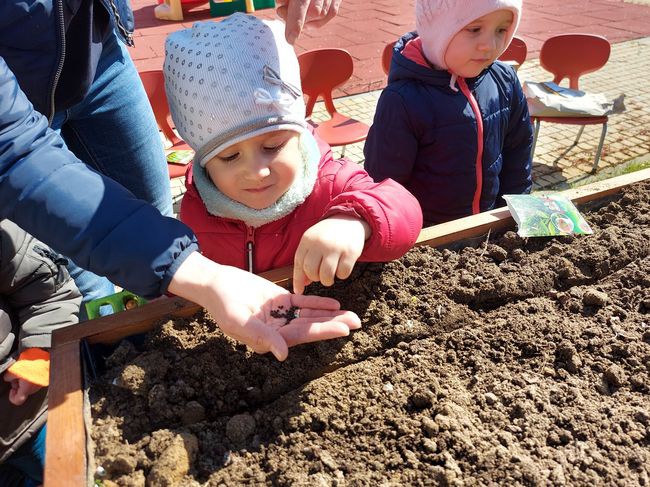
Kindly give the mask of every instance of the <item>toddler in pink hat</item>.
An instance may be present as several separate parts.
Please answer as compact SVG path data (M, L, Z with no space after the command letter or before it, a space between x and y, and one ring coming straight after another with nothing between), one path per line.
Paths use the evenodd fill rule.
M380 98L364 150L366 171L376 180L391 178L405 185L419 200L426 225L440 223L504 205L502 195L528 193L532 188L531 165L532 130L526 100L515 72L511 66L497 61L512 39L520 20L522 0L416 0L416 31L404 35L394 45L388 84Z

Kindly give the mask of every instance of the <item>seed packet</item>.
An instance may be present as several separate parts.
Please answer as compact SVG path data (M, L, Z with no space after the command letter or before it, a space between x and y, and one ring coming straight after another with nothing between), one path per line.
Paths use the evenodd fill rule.
M575 234L593 234L592 229L572 202L566 197L560 194L532 194L530 195L504 195L508 208L518 226L518 235L525 237L557 236Z
M189 164L194 158L194 150L176 150L172 151L167 154L167 162L170 163L185 165Z

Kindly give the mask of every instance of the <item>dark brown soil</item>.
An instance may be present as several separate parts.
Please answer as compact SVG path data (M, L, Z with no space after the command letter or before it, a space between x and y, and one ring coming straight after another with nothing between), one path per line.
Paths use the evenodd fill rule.
M284 363L253 354L222 335L207 315L190 320L164 323L148 336L142 352L125 341L108 360L108 370L91 389L96 464L105 469L104 485L255 485L348 486L457 485L650 485L650 184L645 182L584 212L595 233L590 237L522 240L513 231L461 250L414 249L401 260L386 264L359 265L354 277L329 289L312 288L312 292L334 296L362 318L363 328L345 339L297 347Z

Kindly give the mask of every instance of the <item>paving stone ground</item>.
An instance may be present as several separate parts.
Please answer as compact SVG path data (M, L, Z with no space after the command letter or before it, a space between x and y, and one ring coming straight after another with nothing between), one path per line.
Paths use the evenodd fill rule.
M612 53L605 68L581 78L581 88L590 92L605 93L610 99L624 93L627 110L623 113L611 116L598 172L602 174L633 161L650 161L650 36L650 0L524 0L524 13L518 34L526 41L529 51L528 59L518 71L521 81L546 81L552 77L539 66L538 55L543 41L552 35L568 32L588 32L603 35L612 43ZM354 58L355 72L352 78L336 92L336 105L340 112L371 124L377 101L386 80L380 66L380 54L385 44L414 27L413 1L376 0L370 3L360 0L344 0L338 17L323 28L305 32L296 45L297 52L318 47L341 47L349 50ZM534 189L559 189L588 180L601 128L597 126L586 127L579 144L562 157L558 157L571 145L579 128L575 126L542 124L534 158ZM169 32L188 27L196 20L209 19L209 11L205 8L190 12L182 23L164 22L153 18L152 0L133 0L138 28L136 32L136 49L130 51L139 69L160 69L164 52L164 39ZM363 143L346 147L346 156L359 163L363 162ZM183 193L184 180L171 181L176 209ZM322 104L317 104L313 119L319 121L327 117ZM273 10L264 10L255 14L264 17L273 17Z
M607 134L599 166L601 172L632 160L650 160L650 82L650 37L613 44L609 63L602 70L584 76L581 82L581 88L590 92L606 94L610 99L624 92L625 96L626 112L610 116ZM579 127L562 125L542 124L535 154L533 170L534 189L561 189L590 177L590 172L602 126L586 127L579 144L564 157L558 160L558 156L571 145ZM381 90L339 98L336 102L337 109L342 113L370 124L373 118L375 109ZM517 72L521 81L544 81L549 79L549 73L540 67L537 58L525 62ZM346 146L346 156L356 162L363 163L363 143ZM318 103L312 119L319 121L326 119L327 115L323 105ZM182 181L174 181L172 185L176 201L180 199L182 192ZM335 154L340 155L340 148L335 148Z

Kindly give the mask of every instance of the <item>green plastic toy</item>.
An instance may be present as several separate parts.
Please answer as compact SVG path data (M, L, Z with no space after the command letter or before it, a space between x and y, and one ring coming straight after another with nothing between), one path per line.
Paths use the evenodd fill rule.
M125 290L123 291L87 302L85 305L88 319L91 319L112 314L141 306L147 302L144 298Z
M221 17L230 15L236 12L246 12L246 4L245 0L224 0L220 1L216 0L210 0L210 13L212 17ZM254 0L253 4L255 9L258 10L266 8L275 8L275 0Z

